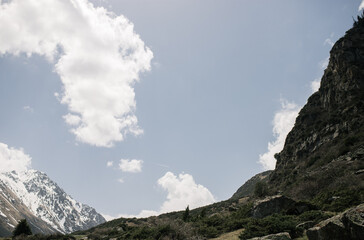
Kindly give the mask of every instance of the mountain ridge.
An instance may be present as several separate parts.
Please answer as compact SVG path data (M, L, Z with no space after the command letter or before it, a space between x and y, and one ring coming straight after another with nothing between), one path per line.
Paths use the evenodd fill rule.
M36 232L49 233L55 232L64 233L70 233L74 231L86 229L102 223L106 220L92 208L85 204L79 203L66 193L53 181L44 173L36 170L28 170L20 172L12 171L13 172L0 173L0 185L3 198L7 195L12 207L17 211L16 207L22 206L21 211L28 212L22 217L34 219L34 218L43 223L39 226L31 221L30 222ZM6 217L9 219L21 220L16 218L5 208L0 208L2 213L6 212L11 215ZM5 224L14 228L14 220L13 223L6 222ZM39 232L35 227L40 227ZM18 205L14 206L15 202ZM9 194L4 194L6 192Z

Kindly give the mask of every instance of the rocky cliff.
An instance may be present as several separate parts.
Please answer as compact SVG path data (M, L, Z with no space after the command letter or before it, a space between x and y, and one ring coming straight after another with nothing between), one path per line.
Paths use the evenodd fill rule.
M293 197L308 199L323 190L333 190L343 188L349 188L364 189L364 176L363 172L364 166L364 40L364 20L360 18L346 34L346 35L337 41L330 52L330 58L328 66L324 73L319 90L310 97L297 118L294 127L287 137L284 148L280 153L276 155L277 162L275 171L270 176L271 187L276 191L280 191Z

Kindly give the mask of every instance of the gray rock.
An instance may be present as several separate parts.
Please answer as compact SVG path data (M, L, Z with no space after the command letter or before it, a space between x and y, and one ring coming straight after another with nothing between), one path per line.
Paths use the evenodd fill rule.
M349 239L352 240L364 240L364 204L361 204L346 211L329 219L323 221L318 224L314 227L307 230L307 236L309 240L328 240L326 239L335 240Z
M279 213L286 210L294 208L296 202L284 196L280 195L274 195L276 196L271 196L261 200L255 202L254 207L252 213L253 218L263 218L270 215L275 213Z
M345 229L345 227L342 221L343 214L340 214L333 217L323 221L316 225L315 227L308 229L306 233L309 240L337 240L350 239L347 237L349 237Z
M261 237L252 238L249 240L291 240L291 238L289 234L290 233L284 232L283 233L273 234Z
M347 231L351 238L351 239L360 240L364 240L364 204L362 204L350 209L344 213L342 220L343 223Z
M296 226L296 229L307 229L311 228L316 224L312 221L309 221L301 223Z

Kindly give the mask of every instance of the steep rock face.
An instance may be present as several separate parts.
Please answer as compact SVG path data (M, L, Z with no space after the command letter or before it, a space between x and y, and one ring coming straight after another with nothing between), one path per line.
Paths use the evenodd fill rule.
M106 220L92 208L84 204L77 202L68 195L54 182L44 173L34 170L29 170L22 172L16 172L0 173L0 183L8 188L18 200L16 202L26 207L27 211L35 216L48 225L50 229L54 229L59 232L64 233L69 233L74 231L87 229L104 222ZM13 203L12 207L17 211L19 210Z
M351 186L353 182L357 183L355 187L363 189L364 180L364 174L354 174L364 168L363 162L364 158L364 22L362 18L356 26L348 31L345 36L337 41L331 50L329 64L322 77L320 89L310 97L298 116L294 127L287 137L284 148L280 153L276 155L277 162L275 171L270 176L270 182L272 187L289 195L301 198L310 198L323 189L335 189Z

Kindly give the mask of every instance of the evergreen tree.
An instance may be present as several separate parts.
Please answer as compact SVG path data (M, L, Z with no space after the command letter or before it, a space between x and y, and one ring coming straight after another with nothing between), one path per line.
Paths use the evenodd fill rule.
M188 221L190 216L189 215L189 206L187 206L183 215L183 218L182 218L184 222L187 222Z
M28 235L32 235L32 232L26 220L27 219L22 219L15 228L13 232L13 235L14 237L22 234Z

